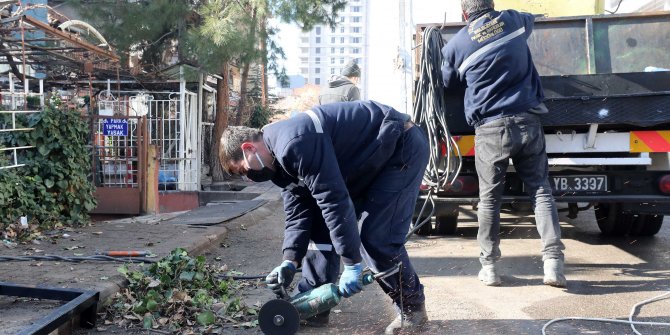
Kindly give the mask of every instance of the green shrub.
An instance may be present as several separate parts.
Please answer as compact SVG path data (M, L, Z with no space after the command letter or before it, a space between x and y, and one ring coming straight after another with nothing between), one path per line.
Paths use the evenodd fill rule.
M21 118L21 123L35 129L28 132L12 132L0 139L0 146L35 146L34 149L20 150L20 163L27 165L17 168L0 170L0 227L3 232L13 223L17 222L21 216L27 216L31 223L37 224L44 229L50 229L58 225L78 226L87 223L89 218L88 213L97 206L93 195L94 187L89 177L91 165L90 154L87 148L89 134L87 123L75 110L68 110L58 100L50 102L41 113L37 113Z

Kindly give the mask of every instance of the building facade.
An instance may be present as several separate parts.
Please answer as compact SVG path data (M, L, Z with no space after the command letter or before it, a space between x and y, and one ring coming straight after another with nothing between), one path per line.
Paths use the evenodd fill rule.
M345 9L339 14L337 27L332 28L326 25L320 25L308 32L301 33L299 45L300 49L300 75L306 78L307 84L325 86L331 76L339 74L346 63L355 58L362 70L361 82L359 84L362 99L366 96L366 85L367 81L365 65L367 61L368 17L368 0L349 0Z

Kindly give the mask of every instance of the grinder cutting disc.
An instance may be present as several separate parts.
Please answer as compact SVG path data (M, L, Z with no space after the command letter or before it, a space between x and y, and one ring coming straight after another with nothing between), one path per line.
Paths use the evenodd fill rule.
M259 325L263 333L267 335L292 335L297 333L300 322L300 317L297 309L288 301L280 299L275 299L267 302L262 306L259 312Z

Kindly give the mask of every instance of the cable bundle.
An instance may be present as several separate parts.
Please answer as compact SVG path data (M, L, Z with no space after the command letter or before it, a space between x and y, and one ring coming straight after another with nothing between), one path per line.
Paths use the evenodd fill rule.
M439 189L445 189L455 181L461 169L462 159L460 151L447 126L446 113L446 100L441 71L442 56L441 51L444 44L439 27L429 27L424 30L421 56L420 61L420 74L416 90L412 120L423 127L427 132L430 148L430 156L423 183L432 188Z
M455 181L461 169L462 161L460 151L448 128L446 118L446 100L441 71L442 58L441 51L444 45L440 29L436 27L429 27L424 30L422 37L423 41L421 48L419 80L416 85L413 115L411 120L426 130L429 143L430 157L424 176L423 181L429 188L426 198L413 227L406 236L406 240L424 225L429 224L435 212L434 194L440 189L445 189ZM430 213L424 214L430 203Z

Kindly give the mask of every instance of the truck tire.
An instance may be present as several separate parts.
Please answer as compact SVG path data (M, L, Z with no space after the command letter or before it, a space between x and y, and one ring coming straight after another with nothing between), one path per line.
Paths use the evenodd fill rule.
M622 236L628 233L630 230L635 218L632 214L621 212L621 204L617 203L600 203L595 205L595 215L597 224L603 236Z
M644 214L639 214L632 226L630 234L637 236L652 236L659 232L663 223L664 215Z
M424 224L417 230L413 233L419 236L430 236L433 230L432 227L432 220L430 220ZM418 224L422 222L425 218L421 220L417 220L416 217L413 221L413 224L412 224L410 229L413 229L415 227L414 224Z
M457 232L458 218L458 211L456 214L436 216L436 223L435 230L437 234L444 235L453 235Z

